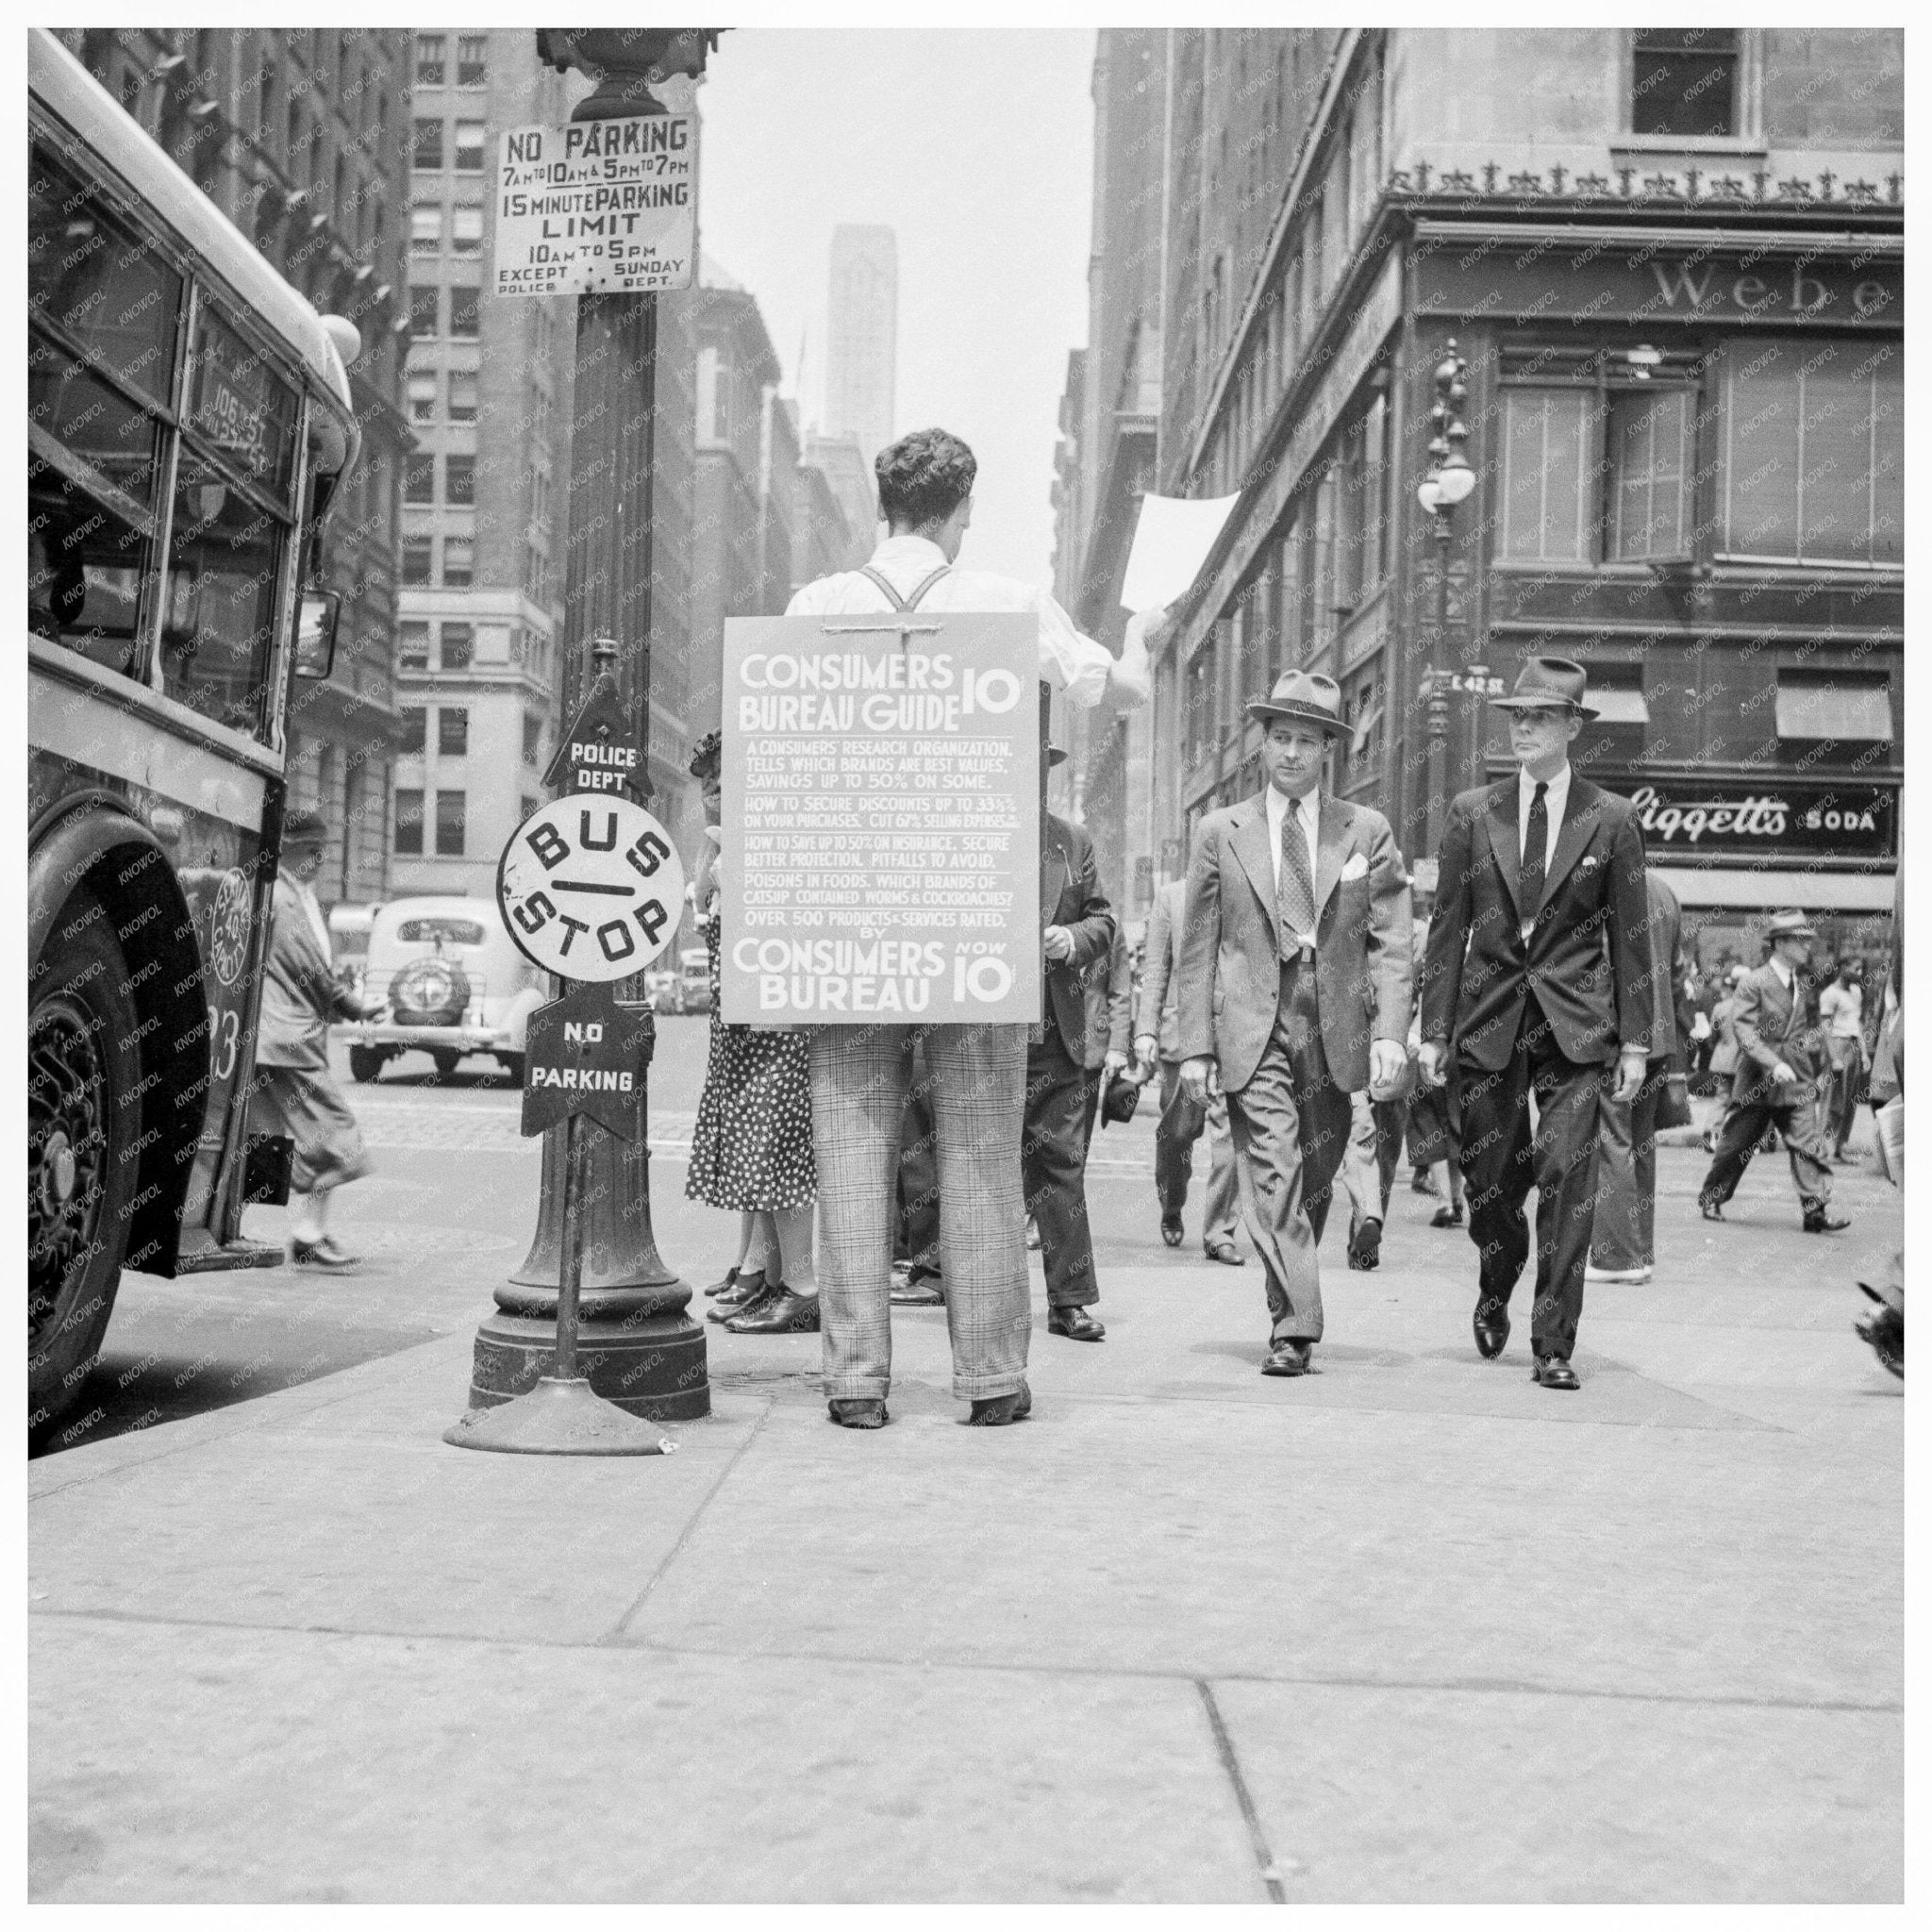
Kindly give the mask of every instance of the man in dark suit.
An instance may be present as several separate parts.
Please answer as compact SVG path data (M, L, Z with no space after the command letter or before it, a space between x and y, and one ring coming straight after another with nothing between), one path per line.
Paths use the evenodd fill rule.
M1811 1024L1799 974L1807 963L1814 932L1798 911L1774 913L1766 931L1770 957L1740 982L1731 1020L1739 1049L1731 1099L1710 1167L1699 1193L1705 1219L1720 1220L1767 1127L1774 1125L1786 1143L1792 1177L1803 1207L1804 1232L1833 1233L1850 1224L1831 1212L1832 1174L1814 1101L1817 1075L1826 1060L1821 1039Z
M1234 1241L1238 1186L1224 1096L1217 1095L1205 1109L1189 1098L1180 1079L1178 997L1180 941L1185 923L1185 880L1174 880L1158 889L1149 916L1136 1050L1142 1066L1160 1070L1160 1112L1155 1133L1155 1172L1163 1241L1174 1248L1185 1239L1183 1212L1191 1174L1193 1146L1206 1129L1209 1141L1210 1167L1203 1211L1202 1244L1208 1260L1241 1266L1245 1259Z
M1029 1034L1021 1167L1025 1208L1039 1227L1048 1291L1050 1332L1085 1342L1102 1341L1106 1328L1087 1309L1098 1300L1084 1186L1086 1158L1109 1041L1109 966L1116 926L1111 908L1098 883L1092 842L1083 829L1050 814L1040 875L1042 943L1046 963L1043 1019ZM1053 746L1049 760L1058 764L1066 753Z
M1248 1232L1264 1268L1273 1331L1263 1374L1304 1375L1324 1328L1317 1251L1336 1174L1351 1129L1351 1093L1390 1094L1403 1075L1411 1002L1410 907L1407 878L1387 821L1377 811L1321 794L1319 787L1331 741L1345 734L1339 686L1329 677L1294 670L1247 709L1263 722L1264 791L1202 820L1191 862L1181 953L1179 1009L1183 1082L1198 1106L1216 1089L1226 1091Z
M1509 1334L1508 1300L1530 1253L1524 1205L1533 1184L1539 1191L1536 1288L1531 1333L1535 1380L1551 1390L1579 1387L1571 1361L1580 1317L1593 1216L1600 1098L1613 1060L1617 1099L1633 1099L1643 1080L1651 1023L1643 844L1633 806L1571 771L1567 748L1595 710L1587 704L1587 673L1567 658L1531 657L1509 697L1491 701L1507 710L1518 772L1492 785L1461 792L1449 807L1440 851L1438 903L1428 939L1420 1075L1432 1086L1445 1078L1453 1051L1460 1082L1460 1142L1472 1239L1481 1256L1474 1336L1484 1357L1499 1357Z

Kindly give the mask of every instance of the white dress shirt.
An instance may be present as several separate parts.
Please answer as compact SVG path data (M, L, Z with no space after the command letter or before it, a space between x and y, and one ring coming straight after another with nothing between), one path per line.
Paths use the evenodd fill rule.
M1774 951L1770 956L1769 962L1780 983L1789 992L1794 984L1794 972L1791 966L1779 955Z
M1282 827L1291 807L1295 809L1297 822L1306 841L1308 856L1308 877L1312 887L1317 875L1320 793L1319 787L1312 788L1298 799L1293 799L1271 783L1267 791L1266 809L1277 907L1280 903L1280 876L1282 858ZM1296 936L1311 941L1315 936L1311 933Z
M1039 675L1080 709L1095 706L1106 691L1116 661L1104 646L1079 633L1069 616L1052 596L1034 586L999 575L955 566L937 581L920 602L920 610L935 612L1032 612L1039 617ZM802 587L788 604L786 615L821 615L877 612L886 607L878 587L858 571L836 573ZM874 552L869 566L891 582L902 599L947 562L942 550L928 539L908 534L886 538Z

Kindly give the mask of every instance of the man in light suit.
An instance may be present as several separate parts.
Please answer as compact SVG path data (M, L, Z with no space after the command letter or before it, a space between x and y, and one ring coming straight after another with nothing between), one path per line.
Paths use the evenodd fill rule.
M1143 1067L1152 1068L1158 1057L1160 1074L1160 1112L1156 1130L1156 1177L1163 1240L1173 1248L1185 1239L1183 1211L1191 1177L1193 1146L1206 1126L1210 1143L1210 1166L1203 1220L1203 1248L1208 1259L1235 1266L1245 1262L1234 1240L1238 1188L1225 1098L1218 1092L1205 1109L1192 1101L1182 1084L1177 1002L1180 939L1185 926L1185 880L1174 880L1158 891L1148 921L1136 1054Z
M1306 1374L1324 1324L1316 1249L1350 1127L1352 1092L1390 1093L1403 1075L1411 1003L1409 884L1388 822L1376 811L1320 794L1319 786L1331 741L1345 734L1339 686L1329 677L1293 670L1247 709L1263 722L1264 792L1207 816L1197 832L1189 877L1181 954L1180 1034L1183 1082L1200 1106L1216 1088L1226 1092L1248 1233L1263 1264L1273 1332L1262 1373L1291 1377Z
M1651 1020L1644 855L1634 807L1571 771L1568 748L1591 717L1585 668L1566 658L1531 657L1509 697L1491 700L1507 712L1519 770L1497 783L1459 793L1449 808L1439 856L1439 893L1428 940L1419 1075L1433 1086L1444 1081L1453 1052L1460 1083L1460 1157L1468 1195L1470 1235L1481 1257L1474 1337L1484 1358L1500 1357L1509 1332L1507 1303L1530 1253L1524 1204L1532 1185L1539 1191L1536 1291L1532 1314L1533 1377L1544 1388L1574 1391L1579 1385L1571 1361L1580 1316L1593 1219L1600 1098L1613 1062L1616 1100L1632 1100L1644 1079Z
M1833 1233L1851 1224L1831 1212L1832 1175L1813 1101L1816 1077L1826 1058L1816 1029L1810 1024L1798 973L1808 961L1814 932L1798 911L1774 913L1767 929L1769 958L1740 981L1731 1020L1739 1049L1729 1109L1699 1196L1705 1219L1720 1220L1768 1125L1774 1125L1786 1143L1792 1176L1803 1208L1804 1232Z
M1099 1298L1084 1189L1086 1160L1108 1044L1110 969L1116 931L1112 910L1099 885L1092 843L1085 830L1049 813L1039 891L1046 968L1042 1021L1029 1032L1026 1064L1025 1118L1021 1146L1024 1207L1039 1227L1048 1291L1049 1332L1080 1341L1100 1341L1106 1329L1087 1309ZM1065 751L1051 747L1050 762L1061 762Z

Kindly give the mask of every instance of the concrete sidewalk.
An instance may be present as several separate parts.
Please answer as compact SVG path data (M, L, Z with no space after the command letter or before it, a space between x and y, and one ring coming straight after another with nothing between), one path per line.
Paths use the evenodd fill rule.
M440 1442L464 1401L470 1337L457 1333L267 1398L76 1449L31 1465L31 1895L40 1900L1899 1900L1903 1891L1902 1393L1852 1334L1858 1261L1886 1241L1897 1207L1875 1178L1846 1174L1851 1235L1803 1241L1782 1163L1757 1162L1724 1230L1696 1219L1697 1155L1666 1151L1656 1285L1590 1291L1573 1396L1529 1382L1524 1288L1508 1354L1484 1363L1469 1337L1474 1251L1399 1192L1379 1273L1347 1274L1331 1228L1319 1376L1264 1380L1258 1270L1155 1264L1108 1271L1100 1347L1033 1336L1034 1419L1008 1431L968 1430L948 1392L942 1310L896 1310L893 1426L872 1436L829 1427L815 1382L817 1342L710 1336L715 1410L669 1457L611 1462L478 1456Z

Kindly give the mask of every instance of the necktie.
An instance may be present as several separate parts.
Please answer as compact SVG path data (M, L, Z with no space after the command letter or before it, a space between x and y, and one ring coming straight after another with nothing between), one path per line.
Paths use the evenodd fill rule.
M1548 819L1546 797L1547 785L1540 781L1536 784L1530 808L1520 870L1520 904L1522 922L1525 928L1533 923L1537 915L1544 886Z
M1304 940L1313 941L1315 919L1313 885L1309 871L1307 842L1296 802L1291 801L1282 822L1282 858L1278 885L1278 897L1281 924L1281 947L1284 958L1296 953Z

